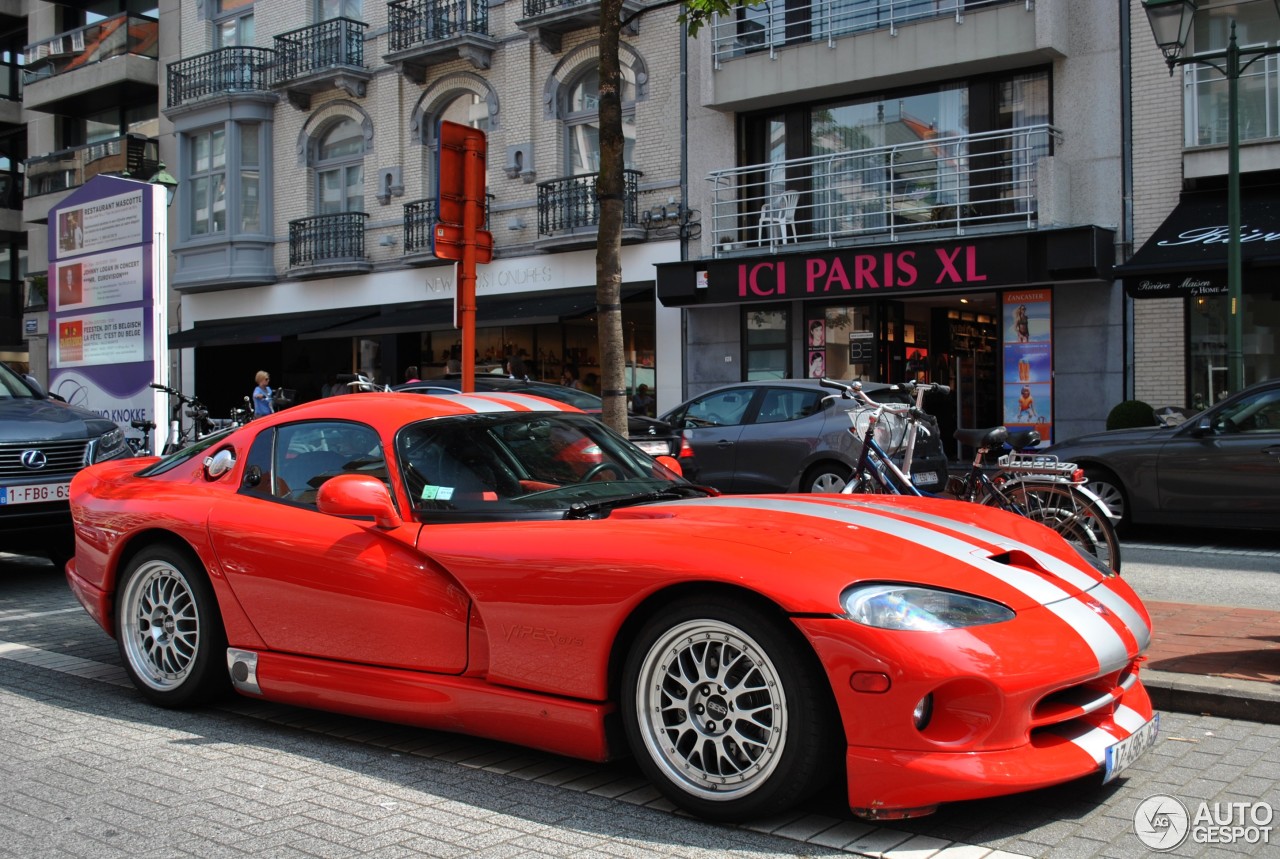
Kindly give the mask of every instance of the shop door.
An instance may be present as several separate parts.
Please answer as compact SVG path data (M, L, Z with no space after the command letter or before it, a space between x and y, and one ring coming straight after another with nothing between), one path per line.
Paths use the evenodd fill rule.
M877 380L894 384L903 382L907 379L904 340L905 307L902 302L894 301L881 301L879 305L879 363Z

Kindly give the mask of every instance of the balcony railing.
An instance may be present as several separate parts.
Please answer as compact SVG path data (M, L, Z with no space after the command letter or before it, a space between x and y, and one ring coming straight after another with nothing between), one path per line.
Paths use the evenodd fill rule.
M800 242L832 246L873 239L892 239L926 230L945 231L956 234L1011 225L1034 227L1037 222L1037 173L1040 159L1050 155L1062 134L1047 124L926 140L715 171L707 176L712 186L712 237L717 254L754 247Z
M388 2L390 47L393 52L406 50L425 44L450 38L461 33L474 33L487 35L489 21L488 0L405 0L405 2Z
M341 67L364 67L364 38L367 24L347 18L335 18L275 37L276 70L275 83L282 84L313 73Z
M136 55L154 59L158 58L158 43L159 23L153 19L120 14L27 46L23 79L24 85L122 55Z
M289 222L289 262L291 267L302 267L347 262L358 262L366 260L365 247L365 229L369 214L364 212L344 212L308 217Z
M167 106L172 108L219 93L269 91L276 53L269 49L250 47L225 47L171 63L167 66Z
M404 204L404 231L403 246L405 254L430 253L432 246L432 232L435 219L435 200L421 199Z
M718 69L721 61L745 54L767 50L771 54L784 45L826 41L829 45L839 38L879 29L886 29L895 34L898 26L929 19L952 17L959 23L966 13L982 7L1019 2L1032 9L1032 0L810 0L765 0L757 5L738 7L732 16L715 16L711 28L713 59ZM537 0L525 0L526 6Z
M158 144L155 139L134 135L125 135L28 159L25 163L27 196L31 197L60 192L79 187L96 175L128 175L146 179L154 175L158 166Z
M599 226L599 206L596 190L598 174L592 173L552 180L538 184L538 235L546 236ZM638 187L641 170L624 170L624 204L623 227L639 227Z

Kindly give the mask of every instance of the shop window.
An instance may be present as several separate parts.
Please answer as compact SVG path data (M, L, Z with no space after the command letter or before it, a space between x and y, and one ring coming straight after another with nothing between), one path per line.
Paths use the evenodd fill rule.
M744 309L744 381L791 378L789 319L788 311L782 308L768 309L750 307Z

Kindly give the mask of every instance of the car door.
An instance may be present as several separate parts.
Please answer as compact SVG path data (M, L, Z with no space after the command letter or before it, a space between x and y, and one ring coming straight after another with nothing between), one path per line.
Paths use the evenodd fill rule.
M786 492L809 455L821 444L825 416L822 409L823 390L778 386L761 386L757 396L758 407L752 411L752 419L744 425L736 447L736 464L732 492Z
M754 386L744 386L714 391L690 401L676 417L673 425L684 430L685 437L694 453L698 482L718 489L723 492L735 492L736 471L738 460L737 444L743 432L743 426L757 390Z
M1198 433L1183 431L1162 448L1158 460L1158 480L1161 510L1203 517L1207 524L1237 523L1252 527L1280 522L1280 388L1273 387L1230 401L1207 415L1208 428Z
M388 479L386 462L377 432L366 425L335 421L303 421L265 431L257 437L249 453L240 490L230 500L213 508L209 520L210 535L220 564L244 614L270 649L317 658L455 674L466 668L467 595L413 547L420 524L409 522L387 532L360 521L320 513L315 504L315 492L327 478L344 473L364 473Z

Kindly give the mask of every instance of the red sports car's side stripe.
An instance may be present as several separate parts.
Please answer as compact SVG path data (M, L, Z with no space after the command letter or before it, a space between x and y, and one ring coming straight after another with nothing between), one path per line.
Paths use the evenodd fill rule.
M554 410L575 412L580 410L566 404L557 403L538 397L514 393L479 392L450 395L449 400L475 413L492 413L530 411L545 411Z

